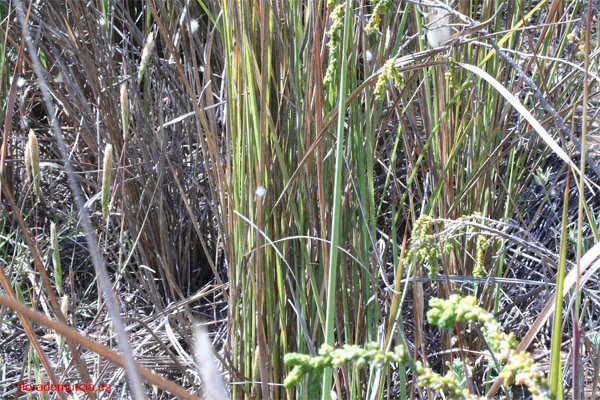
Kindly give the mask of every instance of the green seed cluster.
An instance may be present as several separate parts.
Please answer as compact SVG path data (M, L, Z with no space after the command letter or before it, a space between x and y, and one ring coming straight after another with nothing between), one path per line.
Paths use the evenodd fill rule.
M509 361L499 376L505 379L505 385L526 385L534 400L544 400L549 398L549 392L547 388L547 381L543 373L536 370L533 359L529 353L525 352L516 353L513 349L507 358Z
M409 249L406 260L413 260L414 256L418 262L425 262L425 265L428 270L430 279L434 279L439 265L439 259L441 255L440 245L435 242L433 234L431 232L433 224L433 220L431 216L425 215L416 220L413 230Z
M284 387L290 388L300 382L305 375L312 372L309 376L308 389L310 392L314 392L318 390L323 371L326 366L327 358L322 353L326 349L324 344L319 352L319 356L314 358L307 355L296 353L287 353L284 358L285 363L294 366L291 372L289 373L284 382Z
M385 13L390 10L392 4L392 0L379 0L374 9L365 29L365 32L369 35L374 33L378 31L378 28L381 21L381 15Z
M415 366L404 347L399 345L394 352L386 352L380 349L377 343L369 343L363 348L356 345L345 345L341 348L335 349L324 343L319 351L318 356L314 357L295 353L286 354L284 358L285 363L294 367L285 380L283 385L288 389L299 383L307 373L310 373L308 387L309 391L314 392L320 388L320 381L325 368L340 367L349 363L354 363L355 368L360 369L368 365L378 368L383 368L394 362L410 366Z
M476 247L475 264L472 275L476 278L482 278L485 274L485 253L494 239L488 236L480 234L476 236L476 241L475 243ZM463 221L470 219L475 219L473 220L481 219L481 212L475 212L470 216L464 216L456 220L458 226L455 230L457 234L465 232L465 228ZM477 227L470 225L466 229L467 236L475 235ZM485 225L485 221L481 220L480 223Z
M448 58L447 71L445 74L446 79L448 82L450 87L455 90L459 89L459 84L457 80L456 62L452 57Z
M439 374L434 372L429 368L424 367L421 362L417 362L414 370L418 377L418 385L424 387L428 387L434 390L444 392L448 398L454 399L473 400L479 399L479 397L470 393L467 389L463 389L456 379L454 375L451 371L442 376Z
M476 219L481 218L481 213L477 211L470 216L465 216L461 218L459 218L458 222L462 222L462 220L471 219L478 220ZM467 233L475 233L475 229L476 229L474 226L470 225L467 229Z
M467 321L471 322L475 321L489 324L492 319L491 315L477 306L477 299L473 296L468 296L462 299L459 295L453 294L447 300L434 298L429 302L431 310L427 313L428 323L436 325L443 329L447 329L453 326L458 322Z
M329 51L329 61L327 70L325 74L324 81L326 85L331 83L333 80L334 74L339 64L339 49L342 42L341 34L343 26L343 19L345 3L336 5L336 2L330 1L330 7L335 6L330 18L331 18L332 24L330 29L327 33L330 38L327 44Z
M475 278L479 278L483 277L485 271L484 268L484 258L486 249L489 247L489 242L485 235L478 235L476 243L476 262L475 266L473 270L473 275Z
M381 75L379 77L374 90L377 97L380 98L382 97L385 91L386 85L389 80L393 79L395 87L402 88L404 84L404 80L402 74L400 73L395 65L394 60L390 59L383 66Z
M576 56L578 60L583 60L585 57L585 50L586 38L587 32L585 28L582 28L579 36L577 39L579 44L578 44Z
M473 275L476 279L485 276L485 253L494 241L494 237L489 235L478 234L478 227L472 225L466 222L469 220L476 220L480 219L480 224L486 224L486 221L481 219L481 212L476 212L469 216L463 216L454 221L436 220L429 216L423 216L418 219L414 226L407 255L404 262L409 263L413 261L424 263L425 268L427 268L429 277L434 279L439 268L439 261L442 254L449 254L452 250L458 236L476 237L475 246L476 250L475 259L475 265L473 269ZM441 233L435 235L432 228L434 223L439 223Z
M482 331L485 338L496 358L504 360L506 364L499 377L504 378L507 386L514 384L527 386L534 400L545 400L550 398L547 386L547 381L543 373L537 370L529 352L516 352L517 342L513 333L506 334L496 320L488 312L477 306L477 299L473 296L462 298L457 295L451 295L448 300L438 299L431 299L430 304L431 309L427 314L429 323L438 325L442 328L450 328L456 323L461 321L482 323Z
M325 344L321 348L317 357L313 357L295 353L286 354L284 362L294 367L283 383L288 390L300 382L306 374L310 374L308 386L309 391L320 390L320 380L325 368L338 367L353 362L357 369L370 365L376 368L383 368L392 363L400 364L414 371L417 377L418 385L442 392L449 398L467 400L480 400L481 398L464 389L452 370L443 376L424 366L421 362L412 360L403 345L397 346L393 352L386 352L380 349L378 343L371 343L362 348L355 345L346 345L339 349L335 349ZM516 341L512 333L507 335L489 313L477 306L477 300L472 295L462 299L459 295L451 295L448 300L434 299L430 301L431 310L427 314L429 323L435 324L442 328L449 328L460 321L481 323L484 335L496 357L506 361L506 365L500 375L505 381L505 385L522 384L527 386L534 400L550 400L547 383L543 374L535 370L535 366L529 353L515 351Z

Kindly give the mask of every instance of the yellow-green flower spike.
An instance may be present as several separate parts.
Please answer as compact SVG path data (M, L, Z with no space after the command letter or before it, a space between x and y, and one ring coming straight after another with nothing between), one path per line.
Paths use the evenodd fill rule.
M108 214L109 203L110 199L110 192L112 172L112 163L113 147L111 144L107 144L105 148L104 161L103 165L102 186L102 201L101 199L102 207L102 213L104 218L106 218Z
M146 68L149 63L150 57L154 46L155 40L155 34L153 30L147 38L146 43L143 49L142 54L137 80L138 84L141 83L142 78Z
M32 180L33 182L35 191L39 198L41 197L40 182L40 157L39 146L37 138L33 130L30 130L28 138L29 152L29 160L31 171Z
M122 121L123 139L126 140L127 136L129 121L129 113L128 94L128 90L127 83L125 82L121 84L120 93L121 117Z

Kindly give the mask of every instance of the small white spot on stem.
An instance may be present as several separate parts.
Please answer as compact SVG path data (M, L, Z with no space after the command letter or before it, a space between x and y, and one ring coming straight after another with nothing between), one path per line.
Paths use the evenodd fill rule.
M255 192L255 195L260 198L264 197L264 196L266 193L266 189L262 186L258 186Z

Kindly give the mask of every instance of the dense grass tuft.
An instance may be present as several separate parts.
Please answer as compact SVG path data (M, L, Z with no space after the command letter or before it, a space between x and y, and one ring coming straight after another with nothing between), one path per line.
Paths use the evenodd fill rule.
M526 366L530 377L548 376L550 396L593 399L597 396L600 368L598 258L600 237L599 100L600 21L593 1L560 2L428 1L223 0L119 2L88 0L22 4L34 52L30 52L13 1L0 3L0 70L2 207L0 225L0 344L0 398L27 398L17 382L110 383L115 397L137 397L125 377L134 370L123 367L131 355L141 367L140 375L155 398L225 396L219 379L207 386L208 377L221 373L230 398L265 398L426 399L442 398L435 387L447 373L456 392L490 397L500 388L508 398L528 398L526 388L502 386L499 375L527 384L514 365ZM473 325L447 318L442 330L427 321L427 311L460 295L514 337L507 369L489 353L494 344ZM346 357L349 350L392 358L379 365L320 361L319 349ZM197 324L206 325L215 358L204 335L195 336ZM300 372L284 362L286 356L307 363ZM68 157L61 153L56 132L62 132ZM131 350L119 332L119 312ZM49 102L45 102L41 75L48 85ZM312 367L319 372L318 379L303 376ZM393 348L402 348L402 360L393 359ZM111 282L102 284L105 264ZM120 302L112 312L111 292Z

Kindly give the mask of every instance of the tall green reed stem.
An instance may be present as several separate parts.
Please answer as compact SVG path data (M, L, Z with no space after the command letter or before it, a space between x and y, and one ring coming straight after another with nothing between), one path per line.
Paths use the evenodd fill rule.
M348 0L345 5L344 24L344 32L339 75L339 83L338 120L336 134L336 159L335 164L332 221L330 257L327 285L326 320L325 329L325 343L333 347L334 342L334 323L336 308L336 295L338 264L338 245L340 238L341 204L342 190L343 151L344 147L345 130L347 77L346 59L349 49L352 32L351 26L352 18L352 2ZM327 400L331 395L332 375L330 369L324 371L322 399Z

